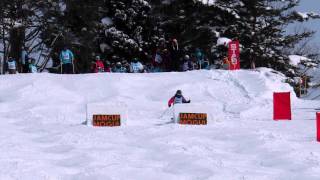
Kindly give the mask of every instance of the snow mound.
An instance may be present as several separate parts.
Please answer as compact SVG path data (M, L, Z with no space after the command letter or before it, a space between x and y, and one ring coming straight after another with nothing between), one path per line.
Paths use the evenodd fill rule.
M170 179L178 180L212 179L319 179L320 152L312 140L314 134L313 121L301 121L313 117L308 113L300 111L293 116L299 120L288 123L277 123L272 121L272 96L274 91L292 91L291 87L283 82L285 77L281 74L265 68L254 71L195 71L183 73L125 74L54 75L48 74L9 75L0 77L0 152L0 179L62 179L66 180L85 179L127 179L129 173L131 179L153 179L157 180ZM209 119L208 126L196 127L173 124L170 118L170 114L166 114L167 101L177 90L181 89L185 97L192 100L192 106L208 108L215 117ZM110 103L125 104L129 116L125 126L117 128L93 128L82 124L86 118L86 105L90 103ZM299 101L292 95L293 103L300 105Z
M290 55L289 57L290 63L291 65L296 67L304 61L305 62L311 62L312 60L308 58L302 56L296 55Z
M106 17L102 19L101 20L102 24L105 24L103 25L109 26L113 25L113 22L111 18L110 17Z
M219 37L221 38L218 38L217 42L217 46L228 46L229 44L232 40L228 38L224 37Z
M201 1L203 4L212 5L216 3L216 0L198 0Z

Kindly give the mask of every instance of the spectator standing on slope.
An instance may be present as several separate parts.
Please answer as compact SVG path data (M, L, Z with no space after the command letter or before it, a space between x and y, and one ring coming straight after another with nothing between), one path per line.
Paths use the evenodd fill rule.
M29 65L29 72L32 73L37 73L38 71L37 67L35 63L36 63L36 61L33 57L31 60L31 63Z
M94 69L94 73L100 73L105 72L105 68L102 60L101 60L100 56L96 56L95 60Z
M192 67L192 63L189 55L185 55L184 57L184 61L182 65L182 71L185 71L183 72L188 71L192 69L191 65Z
M163 61L161 51L159 48L156 50L156 52L153 58L153 62L154 72L162 72L162 66L161 68Z
M131 73L142 73L144 70L144 68L141 62L139 62L137 58L134 58L132 62L131 61L130 69Z
M111 63L109 61L105 61L105 70L104 71L108 73L111 73L112 72Z
M114 68L113 68L112 72L117 73L126 73L127 72L126 68L123 67L121 63L122 62L117 62Z
M179 45L177 39L173 39L170 46L170 53L171 57L170 66L172 71L177 71L179 70L180 62L180 52Z
M21 72L24 73L28 73L29 71L29 61L28 48L26 47L25 46L21 52Z
M168 71L166 72L170 71L168 72L172 71L172 67L171 64L172 66L172 61L170 53L168 50L169 49L164 49L163 52L162 57L163 61L164 71Z
M74 72L74 55L71 50L68 49L67 46L64 46L64 47L60 54L61 73L64 74L73 74Z
M195 56L198 66L199 64L199 69L204 69L206 68L205 65L206 67L205 62L205 57L202 51L198 48L196 48L195 52Z
M17 68L17 64L15 59L11 57L9 57L8 60L7 65L9 73L10 74L16 74Z
M122 66L126 69L126 73L130 73L131 72L130 69L131 71L131 66L128 62L128 61L123 58L121 62Z

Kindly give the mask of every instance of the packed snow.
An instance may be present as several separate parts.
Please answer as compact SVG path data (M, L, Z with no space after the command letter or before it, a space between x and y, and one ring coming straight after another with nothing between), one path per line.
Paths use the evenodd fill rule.
M215 4L216 0L199 0L202 2L205 4L206 4L210 5Z
M110 17L106 17L102 19L101 20L102 24L105 24L103 25L109 26L113 25L113 22L111 18Z
M297 13L300 17L304 19L308 19L309 17L308 13L297 12Z
M219 37L221 38L218 38L217 42L217 46L226 46L227 47L232 40L228 38L224 37Z
M310 59L302 56L296 55L290 55L289 58L290 62L289 62L291 65L296 67L300 64L301 64L302 61L313 61Z
M195 71L183 73L125 74L54 75L50 74L24 74L0 76L0 180L125 180L129 179L140 180L146 179L159 180L223 180L227 179L238 180L268 180L272 179L283 180L318 180L320 176L320 155L319 144L315 139L315 107L319 107L318 101L297 100L290 85L283 83L286 77L269 69L259 69L255 71ZM177 89L181 89L185 97L191 100L191 104L199 109L210 109L212 115L207 126L181 126L171 121L172 111L167 109L167 100L172 97ZM86 106L93 103L122 104L128 110L128 120L124 126L113 128L97 128L86 125ZM272 120L272 97L274 92L292 92L293 120L277 122Z

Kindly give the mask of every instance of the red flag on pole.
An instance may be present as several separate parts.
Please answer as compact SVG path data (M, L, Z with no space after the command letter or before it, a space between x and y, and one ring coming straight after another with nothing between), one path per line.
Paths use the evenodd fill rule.
M274 93L274 120L291 120L292 117L291 112L291 105L290 92L287 92L283 93Z
M316 124L317 140L319 143L320 141L320 113L318 111L317 115Z
M228 59L229 61L229 70L239 70L240 68L240 46L239 41L233 41L229 43Z

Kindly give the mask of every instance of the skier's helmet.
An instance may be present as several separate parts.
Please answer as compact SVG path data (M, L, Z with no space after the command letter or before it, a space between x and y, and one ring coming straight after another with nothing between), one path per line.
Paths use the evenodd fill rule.
M67 45L64 45L63 48L64 51L68 50L68 49Z
M137 63L138 61L137 57L136 59L135 57L133 60L134 63Z
M182 91L181 90L177 90L176 95L176 97L181 97L182 95Z

